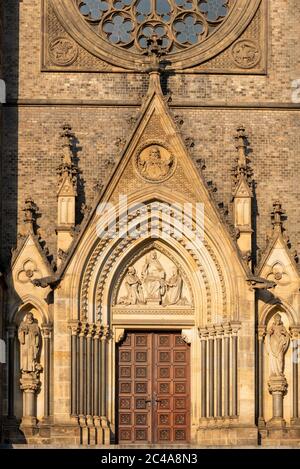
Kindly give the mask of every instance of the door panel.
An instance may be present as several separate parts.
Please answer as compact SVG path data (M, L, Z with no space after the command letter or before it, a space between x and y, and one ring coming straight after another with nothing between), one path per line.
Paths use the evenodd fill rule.
M119 442L151 442L151 419L152 415L149 411L151 387L151 374L152 368L148 365L152 363L151 356L152 350L151 335L147 334L135 334L129 333L118 350L118 404L119 410L118 414L119 438Z
M125 442L164 443L185 442L189 441L190 413L190 348L183 340L179 332L156 333L128 332L122 344L118 346L117 387L118 437L119 443Z

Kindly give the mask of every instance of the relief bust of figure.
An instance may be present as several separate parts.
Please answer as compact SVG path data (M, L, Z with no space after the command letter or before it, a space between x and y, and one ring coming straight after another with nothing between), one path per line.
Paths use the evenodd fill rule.
M175 168L175 160L173 156L167 149L160 145L150 145L143 149L137 156L135 161L136 167L138 174L146 180L150 182L161 182L166 179L172 175Z

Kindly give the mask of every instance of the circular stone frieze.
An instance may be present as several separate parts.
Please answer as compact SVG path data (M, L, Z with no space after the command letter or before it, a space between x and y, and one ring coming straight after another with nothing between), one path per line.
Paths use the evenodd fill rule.
M149 144L138 151L134 159L135 168L139 176L148 182L159 183L164 181L169 178L173 174L175 170L176 162L175 157L170 153L168 149L164 146L160 144Z
M147 70L150 60L147 54L148 41L151 36L156 35L160 41L166 68L177 69L183 69L195 66L213 57L234 43L249 24L262 0L56 0L52 4L58 17L68 34L79 44L95 56L117 67L140 71ZM251 68L250 62L245 66L246 59L240 59L241 68ZM232 53L236 63L239 64L239 53L235 49ZM60 52L54 52L56 57L56 64L60 62ZM64 44L60 44L53 47L58 51L63 48ZM66 56L72 56L72 50Z
M71 65L76 60L78 53L78 49L77 44L67 38L59 37L52 41L49 46L49 53L53 62L58 65L62 65L64 66Z
M248 40L240 40L235 43L232 47L231 53L234 61L239 67L244 68L252 68L258 64L261 58L261 54L260 47L254 41Z

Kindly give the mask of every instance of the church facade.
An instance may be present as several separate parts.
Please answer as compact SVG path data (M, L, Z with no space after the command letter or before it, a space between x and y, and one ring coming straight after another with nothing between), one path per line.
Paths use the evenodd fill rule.
M299 392L300 275L297 251L299 238L300 61L295 47L299 39L300 8L296 0L174 0L138 1L21 0L2 5L2 75L7 85L7 102L2 108L1 143L1 333L6 345L6 363L1 370L1 442L7 444L102 446L112 445L253 446L300 446Z

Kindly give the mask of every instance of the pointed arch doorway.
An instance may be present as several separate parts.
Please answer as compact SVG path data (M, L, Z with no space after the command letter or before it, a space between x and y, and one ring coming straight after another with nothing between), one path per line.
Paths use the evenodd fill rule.
M117 439L118 443L165 444L188 443L190 439L190 347L183 339L180 330L128 330L125 334L123 341L117 345L116 358L116 385L117 397L116 401Z

